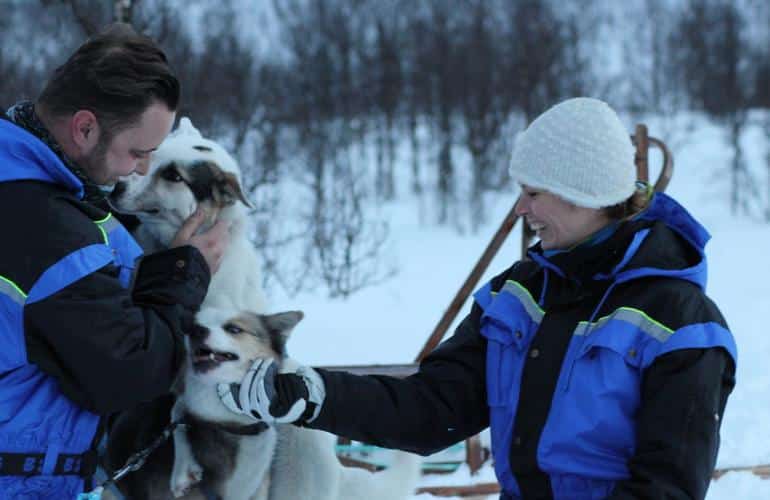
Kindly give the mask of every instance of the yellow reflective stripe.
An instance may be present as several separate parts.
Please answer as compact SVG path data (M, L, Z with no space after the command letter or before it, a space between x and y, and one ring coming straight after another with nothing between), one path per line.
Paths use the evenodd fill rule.
M501 291L508 292L516 297L528 313L537 323L541 322L545 312L537 303L533 298L529 291L521 284L519 282L512 280L507 280Z
M0 293L4 294L13 300L21 305L25 303L27 296L21 289L21 288L12 281L0 275Z
M593 329L602 326L611 320L617 320L632 324L647 334L661 342L666 342L674 332L674 330L653 319L643 311L629 307L621 307L609 315L601 318L595 322L591 323L583 321L579 323L573 335L589 335Z
M108 213L103 219L93 221L97 224L100 225L105 223L112 218L112 214L110 213Z
M109 213L103 219L94 221L94 222L102 233L105 244L109 245L109 239L108 234L115 228L120 226L120 223L113 217L111 213Z
M107 233L101 225L97 225L103 236L104 242L107 245L109 245L109 241Z
M103 222L100 222L100 225L104 228L107 233L109 233L113 230L121 226L120 222L110 214Z

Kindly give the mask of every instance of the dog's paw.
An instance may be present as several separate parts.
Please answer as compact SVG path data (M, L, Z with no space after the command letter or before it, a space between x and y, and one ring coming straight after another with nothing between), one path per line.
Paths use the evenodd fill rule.
M183 467L174 467L171 480L171 490L174 497L179 498L187 494L190 490L193 487L201 481L203 476L203 469L194 461L190 461Z

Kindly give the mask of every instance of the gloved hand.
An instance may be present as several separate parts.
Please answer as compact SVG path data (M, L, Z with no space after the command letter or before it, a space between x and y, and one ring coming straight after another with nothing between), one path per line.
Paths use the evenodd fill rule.
M325 397L325 389L322 377L312 368L297 364L287 359L287 364L294 365L287 371L284 365L284 373L278 373L277 363L272 359L258 359L253 363L240 384L221 384L217 386L218 395L225 406L232 412L251 416L266 423L292 423L303 424L311 422L318 416Z

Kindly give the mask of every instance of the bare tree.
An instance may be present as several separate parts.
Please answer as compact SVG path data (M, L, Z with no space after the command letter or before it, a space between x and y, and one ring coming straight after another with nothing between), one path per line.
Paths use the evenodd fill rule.
M44 85L48 76L63 59L82 42L83 34L72 17L69 6L61 1L43 0L30 1L26 0L0 0L3 15L0 21L0 72L3 76L0 80L0 104L6 106L22 99L35 99Z
M30 65L25 65L20 50L14 50L15 35L11 26L14 20L6 16L0 16L0 72L3 76L0 80L0 113L20 99L34 97L27 92L36 87L34 80L42 78L41 72Z
M430 110L432 90L430 76L426 70L431 57L427 47L429 21L423 16L418 13L407 20L406 33L404 45L403 66L404 84L403 93L408 133L411 152L411 185L413 193L420 196L423 192L421 161L422 151L419 133L420 117L427 116Z
M105 25L113 20L114 8L113 0L40 0L44 6L59 4L69 7L70 13L76 24L80 29L85 37L89 37L95 34Z
M770 104L766 104L764 107L766 112L764 128L766 141L766 163L767 171L766 169L767 182L765 195L766 203L764 217L766 221L770 222Z
M376 21L376 59L377 77L375 95L375 103L382 116L383 126L378 127L377 153L377 173L375 183L378 195L385 200L392 200L395 196L395 175L394 171L395 155L395 128L396 114L402 90L402 73L399 53L396 40L397 32L400 28L398 24L386 26L384 20L380 19Z
M566 49L565 29L563 23L556 15L549 2L542 0L524 0L507 3L505 12L507 30L504 41L504 50L507 56L501 60L505 67L505 78L508 83L508 95L513 101L514 107L523 113L527 122L563 95L565 84L580 75L572 75L565 59Z
M457 70L458 59L454 42L457 28L453 14L458 16L459 1L447 2L435 0L430 3L428 48L430 59L425 68L431 78L432 112L435 132L437 136L439 150L437 166L437 194L438 212L437 223L442 224L450 223L457 208L456 184L452 149L455 139L455 127L453 118L456 107L458 88L460 84L461 72Z
M133 7L137 0L114 0L113 17L114 21L118 22L127 23L131 23L133 16Z
M510 97L511 93L506 87L511 84L504 79L504 75L498 64L504 57L495 42L495 33L503 30L501 26L493 24L496 17L491 13L487 0L468 0L469 15L468 25L463 27L463 35L460 48L461 58L466 62L460 107L465 127L465 144L472 158L472 185L470 193L471 213L471 225L475 229L481 226L486 220L485 213L484 196L486 191L500 188L497 184L501 176L492 168L505 162L496 161L492 156L492 146L498 138L503 126L512 110L513 101Z
M392 276L395 272L394 268L383 265L382 250L388 235L388 225L383 221L373 220L364 203L366 196L365 183L354 172L344 153L335 159L337 173L335 187L327 198L323 206L318 206L313 217L313 246L314 264L310 269L317 269L331 297L346 297L365 287L375 285Z
M630 85L629 94L626 98L630 108L660 113L672 113L677 104L676 82L669 77L671 68L671 58L666 55L669 48L668 42L673 33L675 16L668 0L646 0L640 4L628 5L630 21L626 21L628 35L623 41L623 72Z
M724 0L691 0L686 8L681 11L677 29L671 40L671 51L679 68L679 80L694 105L709 114L727 127L729 140L733 153L730 169L731 176L730 205L733 213L750 213L752 204L757 202L759 195L756 182L746 164L740 140L747 121L750 83L753 77L748 62L749 48L742 33L745 23L742 12L731 2Z

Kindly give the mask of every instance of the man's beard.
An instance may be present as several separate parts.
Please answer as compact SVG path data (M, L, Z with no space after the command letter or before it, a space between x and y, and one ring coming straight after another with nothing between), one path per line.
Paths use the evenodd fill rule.
M106 163L107 153L109 146L109 142L101 139L89 154L78 161L79 165L92 181L99 186L110 186L115 184L118 178L111 178L109 174L109 170Z

